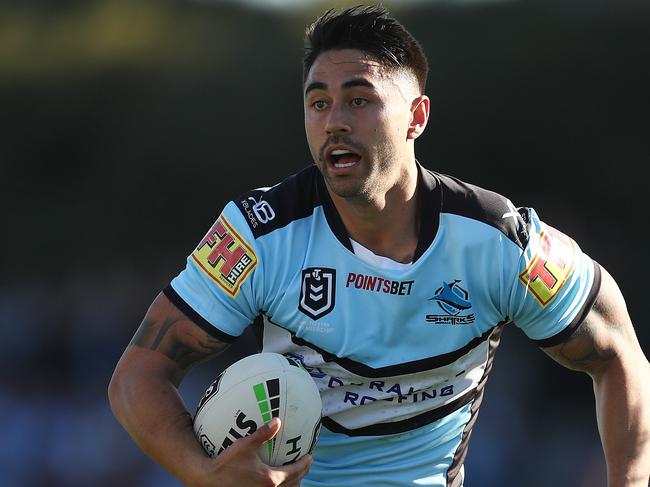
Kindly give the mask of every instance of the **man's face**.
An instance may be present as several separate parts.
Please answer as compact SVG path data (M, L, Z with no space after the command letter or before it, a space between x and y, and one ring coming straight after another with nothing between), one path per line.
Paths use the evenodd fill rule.
M404 70L388 71L377 62L359 50L345 49L324 52L316 59L309 72L304 86L305 90L304 102L306 135L312 157L323 175L331 191L343 198L360 198L368 201L389 190L404 173L404 165L413 163L413 138L408 131L413 118L412 107L420 94L414 77Z

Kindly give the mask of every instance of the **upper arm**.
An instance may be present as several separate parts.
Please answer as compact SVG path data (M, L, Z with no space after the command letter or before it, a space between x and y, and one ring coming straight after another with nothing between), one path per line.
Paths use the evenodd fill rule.
M570 369L584 371L593 376L606 369L608 365L627 356L642 353L634 332L624 299L615 281L602 267L602 280L599 292L592 308L584 320L571 336L563 343L542 349L550 356L559 363Z
M124 354L122 362L131 363L135 361L155 366L168 376L174 384L178 385L187 371L194 365L217 355L227 348L229 344L216 338L193 322L174 305L164 294L160 292L148 310L143 321L135 333Z

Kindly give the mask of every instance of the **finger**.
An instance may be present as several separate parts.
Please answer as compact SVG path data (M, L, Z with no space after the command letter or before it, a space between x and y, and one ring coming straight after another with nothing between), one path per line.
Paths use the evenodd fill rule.
M265 442L273 438L278 432L281 426L281 422L279 418L272 418L269 422L265 424L252 434L248 437L248 441L252 444L256 446L261 446Z
M295 481L299 484L303 477L305 477L309 470L313 462L312 455L306 454L295 463L290 465L277 468L272 473L274 480L278 480L283 483L280 485L292 485Z

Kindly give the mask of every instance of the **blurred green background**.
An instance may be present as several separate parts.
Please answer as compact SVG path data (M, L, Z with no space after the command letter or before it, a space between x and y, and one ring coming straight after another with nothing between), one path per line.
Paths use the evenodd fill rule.
M155 294L184 266L184 260L229 199L250 188L273 184L310 163L302 122L301 57L303 28L329 6L349 6L350 2L195 2L178 0L104 1L33 0L0 2L0 197L4 226L0 262L0 484L24 486L175 486L179 484L142 454L111 417L105 391L113 368ZM385 3L425 46L431 65L428 93L432 100L431 122L416 146L419 159L427 167L503 193L519 206L534 206L544 220L574 237L584 250L613 273L625 295L642 345L647 352L650 334L642 309L649 266L642 235L647 216L646 169L650 154L650 3L643 1L414 1ZM490 381L466 465L467 486L604 486L604 462L598 439L589 378L557 367L516 329L507 331ZM220 360L203 366L189 376L182 390L191 411L208 383L225 364L252 350L248 334Z

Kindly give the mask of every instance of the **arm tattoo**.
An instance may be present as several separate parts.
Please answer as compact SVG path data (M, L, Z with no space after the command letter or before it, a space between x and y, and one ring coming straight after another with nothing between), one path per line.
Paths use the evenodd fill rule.
M167 319L163 325L160 329L153 343L150 347L151 350L156 350L160 344L160 343L169 329L174 323L174 321Z
M572 369L588 372L594 371L612 359L616 357L616 352L612 347L603 344L602 336L602 332L596 324L591 321L585 321L568 341L553 348L549 353L552 357L560 363Z
M195 324L179 311L173 308L165 317L161 319L148 313L132 339L131 345L147 348L153 351L157 351L175 362L182 370L186 370L192 365L210 358L225 350L229 344L215 338Z
M614 324L616 319L609 313L607 308L597 299L593 308L583 323L579 326L570 339L563 343L545 350L554 359L561 364L571 369L586 372L590 374L594 373L618 356L616 336L621 334L621 329Z
M617 285L613 279L602 267L602 281L599 293L592 308L584 321L567 341L561 344L545 349L545 352L561 364L571 369L584 371L593 376L607 369L609 365L616 361L632 347L638 347L631 320L627 311L624 299Z

